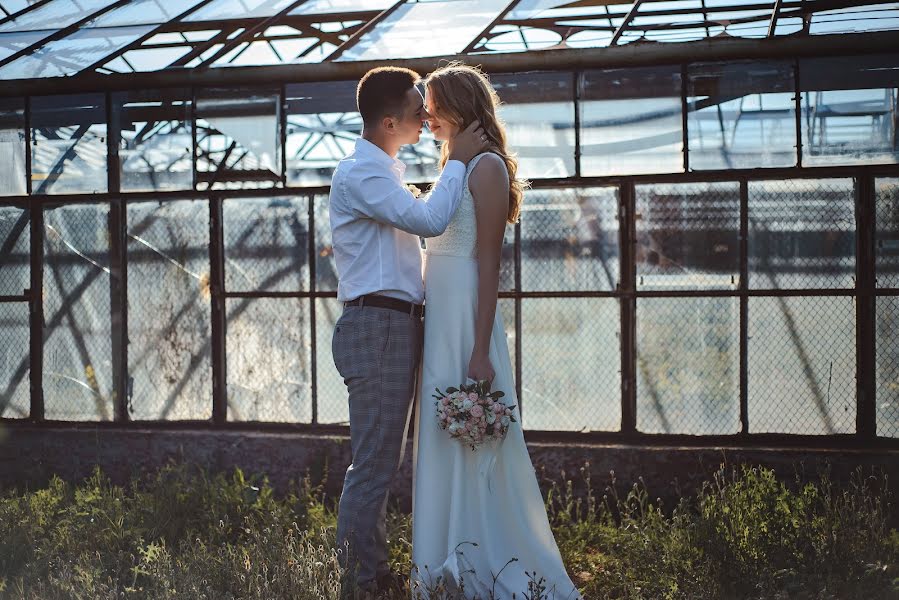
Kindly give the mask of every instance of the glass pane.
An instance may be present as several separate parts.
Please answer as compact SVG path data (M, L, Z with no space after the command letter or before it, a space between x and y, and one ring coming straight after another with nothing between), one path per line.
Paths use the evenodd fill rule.
M102 193L107 191L107 131L105 102L102 94L36 97L31 100L32 182L34 194L86 193Z
M854 298L848 297L752 297L748 307L749 345L748 417L750 433L831 434L855 432L856 412L856 331Z
M332 243L329 213L328 195L316 195L314 199L314 223L316 272L314 285L316 291L329 291L336 292L338 284L338 278Z
M164 0L133 0L123 6L106 13L84 25L88 28L97 27L116 27L134 25L157 24L166 23L203 1L201 0L181 0L175 3Z
M223 202L225 261L225 287L227 291L305 291L309 289L308 199L304 197L296 198L283 197L279 198L262 198L228 199Z
M881 288L899 288L899 178L891 179L877 179L875 188L876 218L875 248L876 274L876 287Z
M332 352L332 340L335 325L343 310L337 298L321 298L316 300L316 349L318 422L325 424L349 424L348 394L347 389L334 364Z
M192 14L184 18L185 22L204 21L218 21L226 19L246 19L273 16L286 8L297 0L214 0Z
M0 79L11 79L44 78L72 75L77 73L136 40L152 30L153 26L136 26L132 27L94 28L79 30L62 39L51 41L30 55L23 56L0 68Z
M878 436L889 437L899 437L899 297L878 297L876 301L876 387L877 419L876 430Z
M379 12L388 8L394 4L394 0L308 0L288 13L292 16L297 15L338 14L366 11L372 11Z
M581 81L580 123L581 133L581 174L587 176L626 175L648 173L671 173L683 171L683 134L680 69L671 67L652 68L587 71Z
M899 4L882 2L859 6L845 6L832 10L815 12L811 17L811 23L809 27L809 33L813 35L849 33L856 33L870 31L886 31L899 29Z
M427 2L409 1L392 12L372 29L366 33L339 57L337 61L384 60L400 56L406 58L455 55L460 53L510 4L510 0L434 0Z
M109 204L83 204L46 209L44 213L45 230L43 287L44 332L43 385L46 418L50 420L101 421L113 420L114 415L113 403L114 397L112 370L109 239L108 226Z
M657 184L636 186L636 237L637 287L642 290L708 289L735 290L739 284L739 251L740 205L739 185L735 182L717 183Z
M13 33L0 34L0 61L4 60L11 56L17 52L31 46L55 33L53 30L42 30L40 31L33 31Z
M0 195L24 195L26 191L25 157L26 147L24 125L24 102L20 99L0 99L0 163L3 167L0 171Z
M227 300L227 369L228 419L233 421L292 422L310 423L312 415L311 347L308 299L287 298L267 299L233 298Z
M207 201L184 200L160 202L128 202L127 209L128 250L128 306L129 372L132 396L129 402L129 413L133 419L166 420L211 418L212 409L211 344L211 317L209 279L209 210Z
M329 185L336 165L345 156L353 152L356 140L362 131L362 119L356 108L356 81L340 81L287 85L287 136L286 143L288 184L298 186L316 186ZM439 150L430 131L425 129L418 144L402 146L397 157L406 164L405 180L409 182L433 181L438 173Z
M620 430L621 412L620 356L620 311L618 299L610 298L522 299L522 425L529 430L606 431ZM511 324L506 324L507 332L512 329Z
M854 164L899 163L899 148L895 145L897 110L899 103L899 87L895 73L899 63L895 54L878 56L800 60L800 71L803 151L802 162L804 166Z
M80 0L76 2L69 0L51 0L47 4L23 13L12 20L0 25L0 32L35 30L45 28L50 24L54 30L60 30L69 26L109 6L109 0Z
M191 151L192 143L189 91L183 90L148 90L120 93L113 96L114 118L118 119L121 140L119 150L121 189L127 191L185 190L192 188L193 172Z
M281 164L280 117L280 104L279 95L276 91L254 90L224 90L208 89L203 91L197 101L197 172L199 189L226 189L271 187L280 185Z
M519 161L518 177L531 179L565 177L575 175L574 152L574 118L573 83L570 74L548 73L529 73L525 75L491 75L491 81L502 102L498 113L506 127L509 148L515 152Z
M7 295L14 296L23 294L25 290L31 287L30 278L30 223L29 212L21 207L0 205L0 295Z
M0 418L27 418L30 414L30 354L29 350L30 336L28 303L0 303Z
M617 188L577 188L573 189L535 189L527 191L521 221L522 289L527 290L568 291L580 290L611 291L617 289L620 271L619 260L618 205Z
M728 169L795 166L797 162L793 66L789 63L733 62L735 63L693 65L689 67L688 97L689 165L691 170Z
M855 287L855 271L856 231L853 181L849 179L812 180L795 179L787 181L762 181L749 183L749 250L749 284L752 289L850 288Z
M739 399L740 395L739 372L739 300L735 298L638 298L637 303L637 427L640 432L701 435L706 434L731 434L740 431Z

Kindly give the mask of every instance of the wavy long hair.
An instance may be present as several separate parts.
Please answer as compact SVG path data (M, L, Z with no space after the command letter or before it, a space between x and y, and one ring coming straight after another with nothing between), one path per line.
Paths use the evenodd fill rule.
M437 116L462 130L474 121L478 120L488 139L487 151L493 152L502 158L508 171L510 186L507 219L508 223L515 223L519 219L524 190L528 187L528 182L517 178L518 161L514 155L508 150L504 124L496 113L501 101L486 76L480 69L457 62L439 68L427 76L424 82L427 92L433 99ZM440 163L441 170L447 161L449 152L447 143L442 145Z

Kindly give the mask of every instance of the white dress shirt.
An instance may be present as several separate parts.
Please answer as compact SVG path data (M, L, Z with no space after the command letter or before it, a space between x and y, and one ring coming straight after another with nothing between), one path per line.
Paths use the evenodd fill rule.
M403 183L405 165L365 139L358 138L352 153L340 161L333 175L329 200L329 214L338 279L338 299L343 302L368 294L380 294L420 304L424 301L420 237L434 237L444 232L459 204L466 167L460 161L448 161L433 191L427 199L416 199Z

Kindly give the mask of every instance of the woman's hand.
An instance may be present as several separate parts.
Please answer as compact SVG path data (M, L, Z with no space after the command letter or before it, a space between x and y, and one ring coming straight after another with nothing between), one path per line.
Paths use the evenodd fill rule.
M492 384L495 377L495 373L491 363L487 354L477 353L473 353L471 357L468 369L467 377L477 382L486 380Z

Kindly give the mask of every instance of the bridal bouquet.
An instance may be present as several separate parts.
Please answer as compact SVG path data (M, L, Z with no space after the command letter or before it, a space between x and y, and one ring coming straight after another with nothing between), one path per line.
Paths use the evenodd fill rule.
M436 387L436 412L439 426L448 432L450 436L467 444L474 450L481 444L492 439L501 440L508 430L510 423L515 422L513 412L514 406L508 406L499 400L506 395L501 391L490 392L490 384L486 380L477 383L462 385L458 388L450 387L443 393Z

